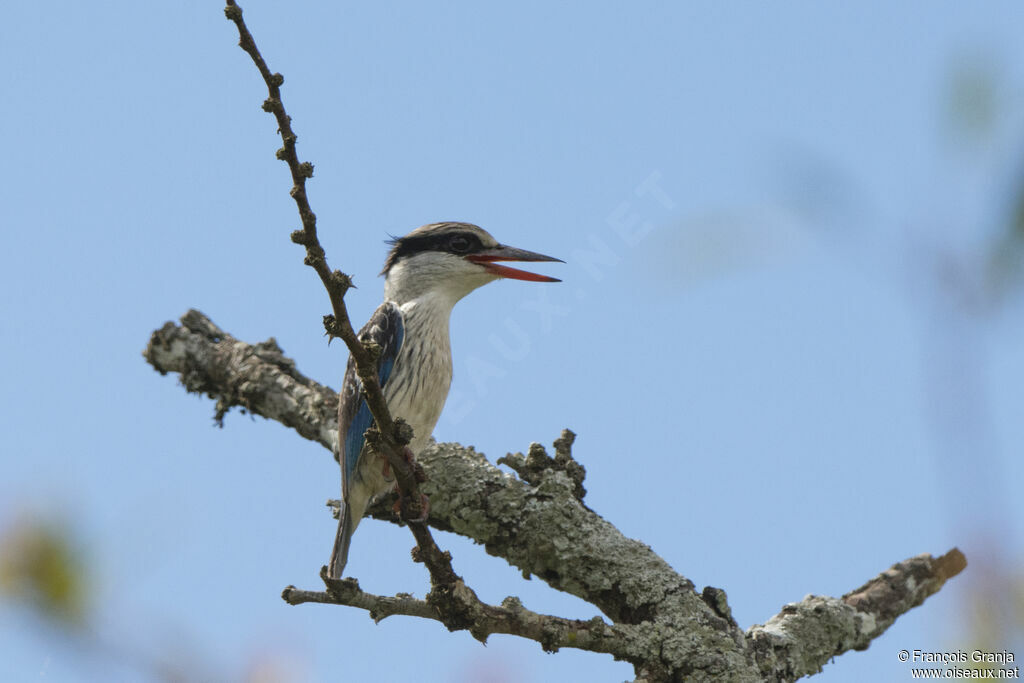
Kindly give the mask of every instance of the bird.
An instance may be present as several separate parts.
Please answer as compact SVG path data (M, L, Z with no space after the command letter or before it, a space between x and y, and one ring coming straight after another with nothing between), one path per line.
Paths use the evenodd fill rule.
M414 430L408 453L414 457L424 448L440 416L450 388L452 369L449 330L450 315L456 303L475 289L501 278L538 282L560 282L556 278L524 271L497 263L502 261L565 262L556 258L501 244L479 226L462 222L439 222L421 226L403 237L393 238L381 275L385 277L384 300L357 335L361 341L378 345L377 374L391 416L403 418ZM351 538L373 497L387 492L395 482L385 460L366 445L364 434L373 421L355 365L350 354L340 397L338 415L338 458L342 473L342 501L337 532L328 570L329 578L340 579L347 563Z

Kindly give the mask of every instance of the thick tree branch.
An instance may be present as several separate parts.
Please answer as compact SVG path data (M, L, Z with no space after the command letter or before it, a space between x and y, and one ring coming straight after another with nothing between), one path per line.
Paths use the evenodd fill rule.
M841 599L813 596L785 607L779 614L745 632L733 620L723 591L709 587L699 593L646 545L626 537L581 502L582 468L571 456L571 432L559 439L554 459L534 444L528 456L514 455L507 458L523 479L498 470L475 450L454 444L432 444L418 457L429 478L422 489L431 496L429 525L464 535L484 545L487 551L558 588L591 602L615 623L610 626L600 619L578 622L532 613L507 600L500 608L482 603L456 578L442 600L417 601L407 596L387 598L363 593L353 581L328 582L326 593L286 589L288 602L329 602L367 609L375 619L398 613L436 619L450 628L466 628L481 640L491 633L512 633L537 640L546 648L573 647L608 653L633 663L644 680L716 679L743 680L791 680L816 672L833 657L850 649L863 649L898 617L930 596L966 565L957 549L938 558L922 555L899 563ZM178 372L187 390L207 394L216 400L218 420L234 405L284 424L333 451L336 439L336 393L298 373L272 340L253 346L232 338L195 310L187 313L178 326L170 322L154 333L144 355L159 372ZM385 504L377 504L376 515L391 518Z
M755 653L759 666L766 676L778 680L791 680L819 672L827 660L846 651L867 649L873 639L885 632L898 616L917 606L940 589L948 579L960 573L967 566L966 557L956 548L937 558L923 554L896 564L862 586L839 599L819 596L809 596L799 603L790 603L763 625L756 625L747 632L748 643Z
M284 146L277 151L277 157L286 162L290 170L293 183L290 193L296 203L303 228L291 233L292 241L305 247L306 253L304 262L315 270L328 294L334 314L323 319L328 334L342 339L355 359L357 374L362 384L367 404L377 426L377 435L367 439L368 443L388 460L398 487L408 504L403 508L411 520L424 516L416 469L403 456L403 447L411 441L413 431L402 420L393 420L378 380L373 350L360 341L351 324L344 300L345 293L353 285L349 276L328 266L325 252L318 240L315 215L309 203L304 182L314 174L311 162L300 162L296 150L297 137L283 103L280 90L285 78L279 73L272 73L258 49L244 21L242 9L232 0L226 0L225 16L236 25L239 35L239 45L251 58L268 88L268 97L263 104L263 109L275 117ZM411 522L410 527L420 550L417 558L428 567L433 585L441 590L459 580L452 567L449 553L439 550L426 524Z

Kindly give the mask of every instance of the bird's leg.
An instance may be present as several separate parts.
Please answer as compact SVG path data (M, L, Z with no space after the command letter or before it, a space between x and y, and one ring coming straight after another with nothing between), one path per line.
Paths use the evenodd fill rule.
M394 489L399 496L392 509L404 520L408 522L425 522L429 515L429 498L424 494L420 494L420 500L421 514L415 518L410 518L410 513L409 507L411 502L407 496L403 495L396 482ZM403 458L412 468L414 477L418 483L424 483L427 478L422 466L418 463L411 449L405 446L402 451ZM389 474L390 470L386 462L385 467L385 475Z
M427 479L426 473L418 462L410 449L405 445L402 452L403 459L409 464L413 472L413 475L418 483L424 483ZM391 465L385 458L382 469L383 477L391 479Z
M407 522L415 522L419 523L426 522L429 516L430 505L429 501L429 497L421 493L420 498L421 514L415 518L410 518L411 513L409 509L410 499L402 494L398 489L396 484L395 490L398 494L398 498L392 508L394 512L400 516L400 518Z
M418 483L424 483L427 479L426 474L422 467L415 457L411 450L407 446L403 448L403 456L409 464L413 471L413 475Z
M422 523L428 521L430 505L429 499L426 495L421 493L420 496L420 502L421 514L415 518L410 518L411 514L409 510L408 499L400 496L399 501L401 508L401 516L408 522Z

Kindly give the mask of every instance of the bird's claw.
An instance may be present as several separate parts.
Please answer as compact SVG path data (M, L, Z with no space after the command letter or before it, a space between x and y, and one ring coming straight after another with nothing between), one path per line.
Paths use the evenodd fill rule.
M425 494L420 494L420 502L421 514L415 518L410 518L411 512L409 508L410 500L399 492L399 497L393 506L393 511L399 515L405 522L421 523L426 522L429 516L429 512L430 508L429 499Z
M427 476L422 466L419 462L414 460L411 464L412 465L413 475L417 483L423 483L427 481Z
M407 446L403 448L403 456L409 464L412 469L415 478L418 483L423 483L428 480L425 472L409 447Z
M423 483L427 481L427 476L423 468L417 460L411 450L406 445L402 452L403 457L410 466L414 477L418 483ZM385 459L382 468L383 476L387 479L391 479L391 464Z

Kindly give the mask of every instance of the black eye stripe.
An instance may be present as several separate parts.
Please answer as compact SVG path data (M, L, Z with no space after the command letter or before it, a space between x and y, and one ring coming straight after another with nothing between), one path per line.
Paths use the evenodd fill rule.
M392 247L388 255L382 274L386 274L395 263L401 259L418 253L435 251L449 253L461 256L482 251L486 248L482 241L479 229L470 224L458 223L440 223L424 227L404 237L394 238L389 241Z
M428 251L443 251L451 253L464 254L471 253L482 250L483 246L476 234L468 233L455 233L419 236L411 238L402 238L395 243L394 253L396 258L400 258L413 254Z
M469 239L464 235L457 234L448 239L447 249L455 253L464 254L469 252L473 247L473 241Z

